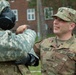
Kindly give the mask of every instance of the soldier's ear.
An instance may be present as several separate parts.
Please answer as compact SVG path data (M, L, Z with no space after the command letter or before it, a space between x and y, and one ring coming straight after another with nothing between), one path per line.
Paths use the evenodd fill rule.
M76 24L72 22L70 24L70 30L73 30L75 28Z

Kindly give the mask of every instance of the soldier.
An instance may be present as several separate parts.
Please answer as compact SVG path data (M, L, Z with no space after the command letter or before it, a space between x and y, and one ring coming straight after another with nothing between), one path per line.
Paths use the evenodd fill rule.
M34 48L37 52L37 49L40 50L42 67L40 68L42 68L41 73L42 71L42 75L76 75L76 39L74 34L73 31L76 25L76 10L69 8L65 7L61 7L57 10L59 11L54 15L53 16L54 19L53 24L53 31L56 36L54 37L50 37L44 40L43 41L36 44L35 43L35 48ZM38 54L39 56L39 51Z
M38 64L38 58L33 50L33 46L35 41L36 35L35 31L31 30L32 29L27 29L27 25L23 25L17 28L16 34L11 31L10 29L12 29L14 27L15 23L15 16L13 12L11 11L9 3L5 0L0 0L0 75L31 75L28 69L28 65L33 66L37 66ZM24 33L21 33L22 32Z

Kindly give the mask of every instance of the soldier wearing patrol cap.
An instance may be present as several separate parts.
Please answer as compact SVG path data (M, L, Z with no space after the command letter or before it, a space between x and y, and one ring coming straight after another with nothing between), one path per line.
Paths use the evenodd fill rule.
M0 0L0 75L31 75L31 74L28 69L28 65L31 66L37 66L38 64L38 58L33 50L33 46L35 41L36 35L35 31L31 30L32 29L27 29L27 25L22 25L17 28L17 32L16 32L17 34L11 32L10 29L12 29L14 27L15 23L15 16L13 12L11 11L9 3L5 0ZM22 32L24 33L21 33Z
M41 59L42 67L41 73L42 71L42 75L76 75L76 39L74 34L73 33L73 29L75 28L76 24L76 10L75 10L71 8L64 7L60 7L57 12L57 13L53 15L54 20L53 23L53 31L56 36L54 37L50 37L46 39L43 40L43 41L36 44L35 45L35 49L38 50L36 49L40 50L40 54L42 55L40 55Z

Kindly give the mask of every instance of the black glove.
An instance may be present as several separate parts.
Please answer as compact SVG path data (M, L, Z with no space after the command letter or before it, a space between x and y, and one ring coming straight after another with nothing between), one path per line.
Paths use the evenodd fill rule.
M34 56L35 55L29 54L28 53L27 57L25 57L20 60L15 62L17 65L22 65L23 64L29 66L38 66L39 62L39 59Z

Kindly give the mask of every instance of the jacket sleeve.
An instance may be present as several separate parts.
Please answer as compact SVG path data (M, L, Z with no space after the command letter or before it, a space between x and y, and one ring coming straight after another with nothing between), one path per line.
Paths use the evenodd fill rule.
M28 29L26 30L21 34L15 35L17 34L11 33L13 32L6 30L8 31L0 31L0 62L3 61L9 61L18 60L24 57L27 57L27 53L29 53L34 44L36 36L36 33L32 30Z
M22 64L30 66L38 66L39 64L39 58L35 53L33 47L29 53L28 53L27 57L23 57L23 58L15 62L15 64L20 65Z

